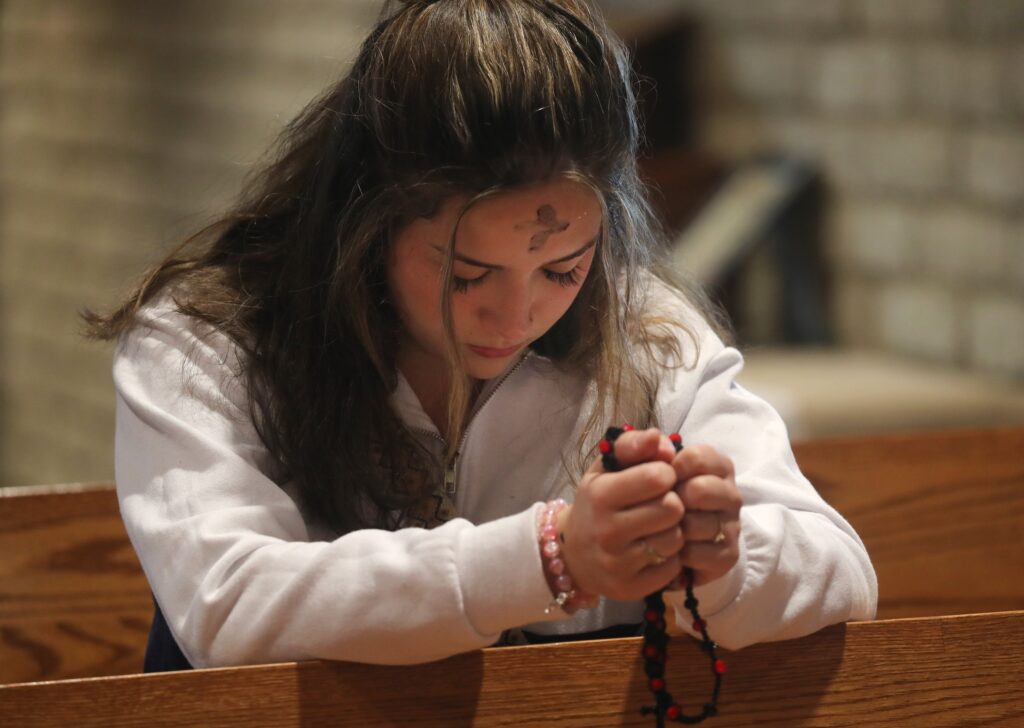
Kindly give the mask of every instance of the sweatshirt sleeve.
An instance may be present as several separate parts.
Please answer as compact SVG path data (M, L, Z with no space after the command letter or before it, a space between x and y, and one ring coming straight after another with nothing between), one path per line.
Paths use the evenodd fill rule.
M725 346L704 322L698 365L689 371L679 370L662 391L661 422L680 431L685 445L708 444L732 458L744 504L741 513L740 561L722 578L694 590L715 641L732 650L757 642L803 637L833 623L874 618L877 604L877 580L865 546L848 522L822 499L797 466L784 423L771 406L735 382L744 362L738 350ZM687 630L691 619L682 611L683 592L665 594L680 613L679 623Z
M476 526L459 518L434 529L358 530L332 540L313 540L296 502L266 474L267 455L253 427L238 371L236 350L221 334L198 334L193 321L175 313L144 313L142 324L120 342L113 367L117 395L116 480L122 515L153 592L183 653L196 668L321 658L388 664L408 664L433 660L492 644L505 628L554 618L543 614L552 597L543 575L535 534L536 506L518 514Z

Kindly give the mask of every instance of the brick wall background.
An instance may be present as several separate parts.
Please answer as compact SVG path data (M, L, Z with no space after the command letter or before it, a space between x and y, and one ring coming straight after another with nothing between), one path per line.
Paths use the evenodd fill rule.
M170 3L134 0L5 0L0 5L0 394L0 485L98 480L112 478L113 395L110 380L111 347L82 341L75 312L84 305L108 307L157 252L200 224L232 197L247 166L257 159L277 130L331 79L342 72L379 11L379 0L180 0Z
M378 12L380 0L181 0L172 4L131 0L0 0L0 485L112 478L113 403L109 372L110 348L80 340L75 312L84 305L106 307L163 247L193 229L230 199L242 176L283 123L345 66ZM828 248L837 271L836 312L843 342L882 347L961 367L1024 376L1024 0L604 0L613 9L660 11L673 5L700 14L707 32L703 73L706 142L731 159L765 147L795 150L820 159L835 196Z
M833 196L827 244L835 274L834 309L841 343L885 349L961 368L1024 378L1024 0L681 0L673 4L699 14L705 25L702 78L706 142L725 157L737 159L761 149L784 149L807 155L820 163Z

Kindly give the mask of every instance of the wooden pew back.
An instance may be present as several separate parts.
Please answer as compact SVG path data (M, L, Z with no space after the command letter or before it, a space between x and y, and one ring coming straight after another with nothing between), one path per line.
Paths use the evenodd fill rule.
M186 725L306 727L319 726L417 725L426 727L477 726L654 726L653 718L641 716L638 708L651 702L640 657L640 638L475 651L425 666L395 667L316 662L133 676L0 687L0 721L26 728L66 726L169 726ZM858 623L836 626L799 640L758 645L725 656L728 667L719 701L720 712L708 725L720 728L757 725L792 726L1019 726L1024 718L1024 663L1018 656L1024 641L1024 612ZM668 690L692 712L706 699L711 682L707 661L695 642L686 638L673 641L667 666Z
M958 614L1024 609L1024 468L1024 427L975 431L927 433L823 440L796 444L794 450L801 468L822 495L850 521L866 544L879 577L879 618Z
M0 489L0 683L70 677L140 673L145 644L153 609L148 584L121 522L116 495L111 484L99 485Z
M864 539L880 578L880 617L919 616L1024 609L1024 554L1020 547L1024 531L1024 428L827 440L796 444L795 451L802 468L828 501L846 515ZM36 680L126 674L140 671L152 607L148 587L121 523L113 487L109 485L0 490L0 684Z

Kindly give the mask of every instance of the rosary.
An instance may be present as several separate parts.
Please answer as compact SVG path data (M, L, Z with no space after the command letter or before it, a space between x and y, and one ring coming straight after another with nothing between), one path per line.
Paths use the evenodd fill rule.
M657 728L663 728L666 720L686 724L696 724L717 713L717 704L722 678L726 668L725 662L717 657L715 642L710 639L705 621L699 616L698 603L693 591L694 574L691 568L685 567L680 575L680 580L685 587L686 597L684 605L693 618L693 630L701 635L701 649L707 653L714 678L714 684L710 701L704 705L702 711L693 715L686 714L668 691L664 673L669 637L666 632L664 588L645 597L644 627L642 653L649 687L655 699L655 705L641 707L642 714L655 716ZM623 433L634 428L628 425L622 428L609 427L599 445L604 469L610 472L619 471L621 467L614 455L614 442ZM677 453L682 450L682 441L679 433L673 433L670 439Z

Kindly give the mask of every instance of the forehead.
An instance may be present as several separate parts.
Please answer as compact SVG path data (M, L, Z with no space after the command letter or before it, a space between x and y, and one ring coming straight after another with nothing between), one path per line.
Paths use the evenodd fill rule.
M596 193L589 186L574 180L560 179L542 184L500 192L477 201L468 208L459 224L456 244L461 248L463 243L470 244L500 236L507 239L520 238L527 243L546 233L551 237L584 242L598 234L602 220L602 209Z

